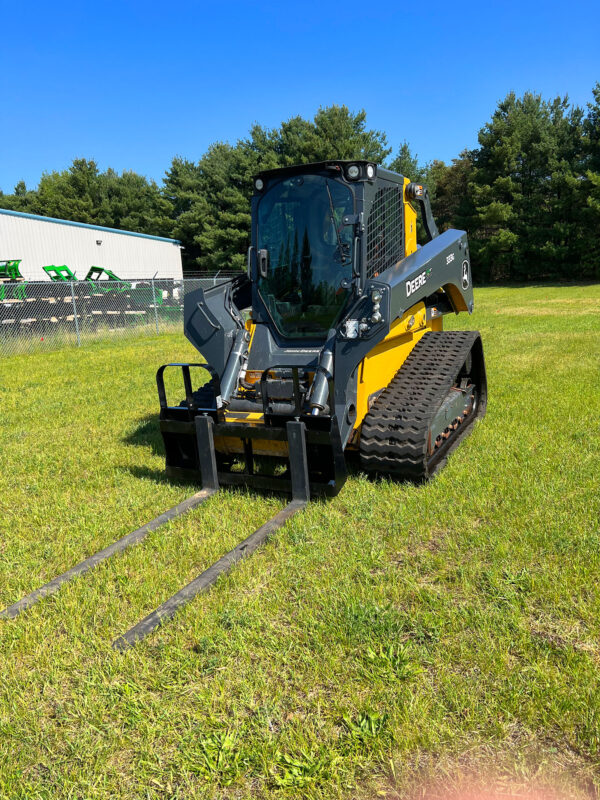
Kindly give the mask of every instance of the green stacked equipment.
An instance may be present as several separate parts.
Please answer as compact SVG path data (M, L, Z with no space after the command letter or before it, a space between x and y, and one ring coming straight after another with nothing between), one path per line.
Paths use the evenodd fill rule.
M59 282L68 282L77 280L76 275L65 265L59 266L53 265L49 265L42 268L50 278L52 281Z
M21 258L17 260L6 260L0 261L0 280L8 280L15 281L24 280L23 276L20 273L19 266L22 260Z
M131 289L131 284L120 279L115 273L108 269L95 266L91 266L86 276L85 280L91 283L100 290L104 292L114 291L123 292ZM102 277L104 274L106 277Z
M6 288L6 284L18 284L11 287L10 298L22 300L26 299L25 281L20 272L19 265L23 259L14 259L10 260L4 260L0 261L0 301L10 299Z

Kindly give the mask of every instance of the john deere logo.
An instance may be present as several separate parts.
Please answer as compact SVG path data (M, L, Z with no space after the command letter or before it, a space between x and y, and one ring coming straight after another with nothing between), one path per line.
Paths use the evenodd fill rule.
M462 285L463 289L467 289L469 285L469 264L467 260L464 260L462 264Z
M419 274L417 277L412 280L406 282L406 293L407 297L414 293L418 289L426 284L428 278L432 271L429 267L428 269Z

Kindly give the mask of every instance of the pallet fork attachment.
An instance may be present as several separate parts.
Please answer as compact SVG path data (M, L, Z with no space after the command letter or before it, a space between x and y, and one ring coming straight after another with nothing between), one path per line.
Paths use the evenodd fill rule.
M119 651L128 649L174 616L177 610L214 584L220 575L227 573L236 563L252 554L294 515L305 507L310 498L304 422L290 421L287 425L290 454L290 468L292 488L292 499L286 506L239 544L128 631L113 642L113 648ZM213 438L213 419L206 415L197 415L195 420L198 448L198 457L202 479L202 490L135 531L127 535L58 576L46 584L0 612L0 618L12 619L44 598L57 592L63 584L88 571L114 555L140 542L152 531L203 503L218 491L219 483Z
M201 504L214 494L216 490L203 489L157 517L145 525L130 533L98 552L90 556L67 571L57 576L47 583L15 603L0 611L0 618L7 618L12 619L44 598L57 592L62 585L87 572L112 556L144 540L148 534L164 524L173 520Z
M125 633L113 642L113 648L120 651L128 649L174 616L178 609L187 604L200 593L211 587L221 575L227 573L237 563L252 554L294 515L305 507L310 498L306 450L305 427L303 422L289 421L287 426L290 454L290 468L292 484L292 500L286 506L239 544ZM219 485L213 435L214 421L209 415L198 415L195 419L198 447L198 455L203 487L210 491L218 491Z
M200 593L211 587L221 575L226 573L239 561L249 556L272 536L291 517L306 506L306 501L293 500L285 507L248 537L161 605L128 631L113 642L113 648L119 651L123 651L134 645L174 616L178 609L188 603Z

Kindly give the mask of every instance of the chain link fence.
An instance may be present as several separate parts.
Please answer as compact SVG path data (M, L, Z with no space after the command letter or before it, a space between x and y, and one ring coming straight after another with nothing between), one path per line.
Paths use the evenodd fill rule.
M220 273L214 277L197 277L178 280L157 278L123 281L104 280L86 281L0 282L0 356L4 357L41 350L57 349L68 346L82 346L102 338L118 338L135 335L152 335L183 330L183 295L200 287L207 288L227 280L233 276Z

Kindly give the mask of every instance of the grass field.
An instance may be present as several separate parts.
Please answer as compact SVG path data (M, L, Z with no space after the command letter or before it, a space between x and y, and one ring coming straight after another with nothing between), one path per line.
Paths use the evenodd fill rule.
M550 787L566 797L597 797L600 780L600 286L478 290L475 314L450 320L450 326L480 328L486 353L490 397L487 415L432 483L421 488L353 475L337 499L314 502L292 520L266 546L134 650L119 655L109 643L283 506L285 499L225 490L185 517L150 534L145 542L69 585L16 620L0 623L0 798L94 798L351 798L440 796L451 789L484 783L515 792L521 787ZM166 482L156 418L155 369L165 361L196 360L197 355L181 334L5 359L0 364L0 598L2 607L191 494L195 488Z

